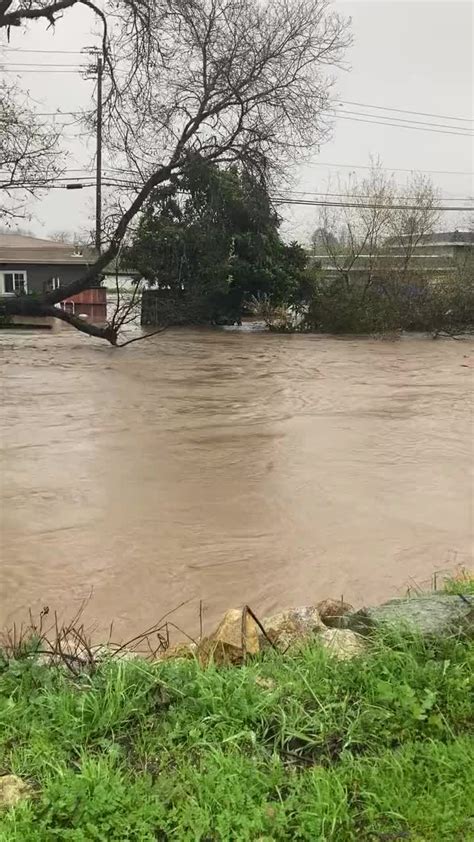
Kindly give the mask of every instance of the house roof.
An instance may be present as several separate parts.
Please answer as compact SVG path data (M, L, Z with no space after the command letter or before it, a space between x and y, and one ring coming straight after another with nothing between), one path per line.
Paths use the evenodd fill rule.
M474 232L467 230L457 230L451 231L434 232L421 235L416 245L417 248L426 245L441 246L462 246L467 245L472 246L474 243ZM387 243L397 243L404 240L409 240L412 235L408 234L397 237L392 237L387 240Z
M103 274L107 276L111 275L115 277L116 275L129 277L134 278L138 278L142 275L137 270L129 266L125 263L121 262L119 258L114 258L103 270Z
M15 234L0 234L0 263L13 263L25 265L38 264L54 264L83 266L92 263L96 258L96 252L92 249L71 244Z

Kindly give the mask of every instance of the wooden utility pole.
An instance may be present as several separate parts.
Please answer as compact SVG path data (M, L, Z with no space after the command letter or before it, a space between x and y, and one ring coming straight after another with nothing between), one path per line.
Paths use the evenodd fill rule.
M97 106L96 129L96 215L95 244L96 250L100 255L101 249L102 219L102 89L103 61L101 56L98 56L96 69L97 75Z

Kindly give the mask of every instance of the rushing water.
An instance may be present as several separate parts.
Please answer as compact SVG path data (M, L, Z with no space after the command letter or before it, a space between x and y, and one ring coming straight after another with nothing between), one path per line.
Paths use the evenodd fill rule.
M122 639L153 624L166 611L189 599L176 614L177 623L194 633L201 598L207 627L229 606L247 602L259 612L340 595L357 603L399 594L414 580L425 583L435 570L450 568L470 558L473 538L472 430L473 343L412 338L396 342L229 332L174 331L118 350L70 332L57 335L2 333L2 436L0 621L3 626L46 604L68 616L86 599L85 617L100 636L114 619L114 637Z

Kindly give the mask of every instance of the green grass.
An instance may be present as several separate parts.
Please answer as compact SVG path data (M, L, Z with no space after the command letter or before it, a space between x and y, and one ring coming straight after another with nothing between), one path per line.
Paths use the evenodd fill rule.
M316 645L284 657L272 652L240 668L202 669L195 661L169 661L153 665L142 661L106 662L95 675L72 680L63 670L41 667L30 658L0 662L0 773L14 773L31 782L35 796L0 814L0 842L29 842L109 840L207 840L334 840L338 842L403 839L422 841L474 840L474 684L474 643L462 639L429 643L395 634L377 638L368 654L341 664Z
M461 566L456 573L445 579L443 586L443 591L450 594L474 594L474 572Z

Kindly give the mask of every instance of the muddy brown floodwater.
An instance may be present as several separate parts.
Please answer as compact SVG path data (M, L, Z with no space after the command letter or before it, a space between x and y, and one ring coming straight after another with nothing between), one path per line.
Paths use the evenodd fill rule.
M189 599L174 617L191 634L197 629L199 599L203 599L205 624L210 627L227 607L247 602L259 612L341 595L357 604L403 593L412 580L426 582L435 570L450 568L471 558L473 537L473 452L472 403L474 348L472 342L409 338L397 342L231 332L172 331L120 351L69 332L57 335L2 333L2 425L0 623L4 626L47 604L67 617L86 599L85 617L100 637L114 620L114 637L122 640L153 624L163 613Z

